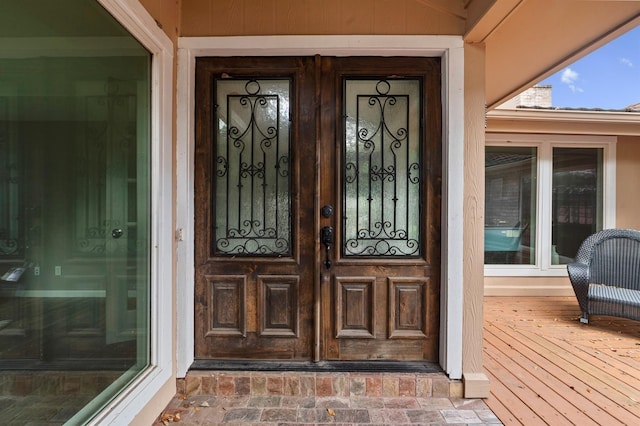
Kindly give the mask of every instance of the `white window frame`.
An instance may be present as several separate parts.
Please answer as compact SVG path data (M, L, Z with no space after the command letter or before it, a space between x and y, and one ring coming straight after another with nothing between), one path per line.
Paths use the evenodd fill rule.
M552 160L553 148L603 148L603 214L602 221L603 229L615 227L616 222L616 148L617 136L583 135L533 134L505 134L487 133L485 146L531 147L537 149L537 159L536 218L536 240L535 257L536 261L534 265L485 265L484 270L485 276L511 276L518 277L541 276L556 276L567 277L566 265L552 265L551 240L551 224L552 208L551 204L552 182Z
M87 425L132 424L143 408L153 400L163 388L169 385L175 387L173 340L173 274L174 268L173 245L173 164L172 151L173 107L173 43L142 5L138 1L122 0L96 0L152 54L151 69L150 153L151 181L150 271L151 275L149 303L150 314L149 366L142 372L92 419ZM111 386L123 385L117 382Z
M173 117L173 44L140 3L128 0L96 0L152 54L150 88L150 161L151 173L150 197L151 201L150 236L149 353L149 364L141 373L134 367L108 386L106 392L119 392L116 397L105 405L97 398L78 411L67 423L76 424L97 412L87 425L119 425L132 424L141 411L157 397L160 391L169 386L175 389L173 341L174 318L173 295L173 178L172 139ZM0 38L0 54L3 58L77 55L84 50L88 56L128 55L129 48L133 55L139 55L139 46L127 37L66 37L28 38Z

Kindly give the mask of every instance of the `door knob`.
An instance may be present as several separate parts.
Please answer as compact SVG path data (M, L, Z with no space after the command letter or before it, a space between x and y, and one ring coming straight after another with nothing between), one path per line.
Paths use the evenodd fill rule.
M120 238L123 234L123 230L119 228L116 228L111 231L112 238L116 239Z
M324 205L321 209L321 215L325 218L329 218L333 216L333 214L334 210L332 205Z

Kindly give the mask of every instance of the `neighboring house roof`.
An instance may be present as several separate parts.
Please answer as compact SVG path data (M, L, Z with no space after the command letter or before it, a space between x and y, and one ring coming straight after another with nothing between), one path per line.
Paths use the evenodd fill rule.
M640 102L639 102L637 103L636 103L626 107L625 110L631 112L640 112Z
M498 107L487 112L487 132L494 132L580 134L621 135L627 135L640 136L640 102L620 109L551 107L551 86L538 86L529 89ZM542 100L540 104L530 103L531 99Z
M597 112L619 112L636 113L640 113L640 103L620 109L592 108L570 107L550 107L528 106L517 106L516 109L548 110L555 111L566 111Z
M592 112L617 112L640 113L640 102L628 106L624 108L619 109L575 107L571 107L553 106L552 101L552 85L544 84L536 84L513 97L502 104L493 109L500 111L518 109L557 111Z

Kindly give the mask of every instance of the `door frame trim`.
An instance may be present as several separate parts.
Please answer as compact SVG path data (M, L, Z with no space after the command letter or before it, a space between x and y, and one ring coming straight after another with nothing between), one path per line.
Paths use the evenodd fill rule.
M177 256L176 273L178 285L176 291L177 326L176 347L176 372L178 377L184 377L194 360L194 299L195 289L194 240L194 149L195 145L194 122L195 104L194 99L196 58L202 56L312 56L317 54L329 56L397 56L440 57L442 61L443 169L441 249L441 285L439 363L451 379L462 379L463 285L463 224L464 187L464 127L464 43L461 36L330 36L248 36L226 37L182 37L178 39L176 147L176 218Z

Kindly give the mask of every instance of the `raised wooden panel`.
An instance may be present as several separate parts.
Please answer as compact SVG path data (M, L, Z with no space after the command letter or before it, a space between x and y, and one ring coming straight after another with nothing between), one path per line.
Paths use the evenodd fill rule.
M375 277L335 277L336 286L335 291L335 311L336 337L341 338L375 338L375 319L376 315L375 292Z
M55 321L64 321L65 323L63 334L76 337L85 336L94 336L103 335L105 331L105 309L104 298L70 298L61 300L53 310L57 312ZM55 303L51 301L51 306Z
M389 278L389 339L402 338L409 338L411 339L428 337L427 324L427 318L430 318L428 298L428 290L429 278Z
M209 330L205 331L207 336L221 335L246 337L246 314L245 303L246 283L244 275L236 276L206 276L207 284L208 318L210 318L210 323Z
M263 336L298 337L299 299L299 280L297 276L258 276L258 296L259 308L258 312L260 328L259 334Z

